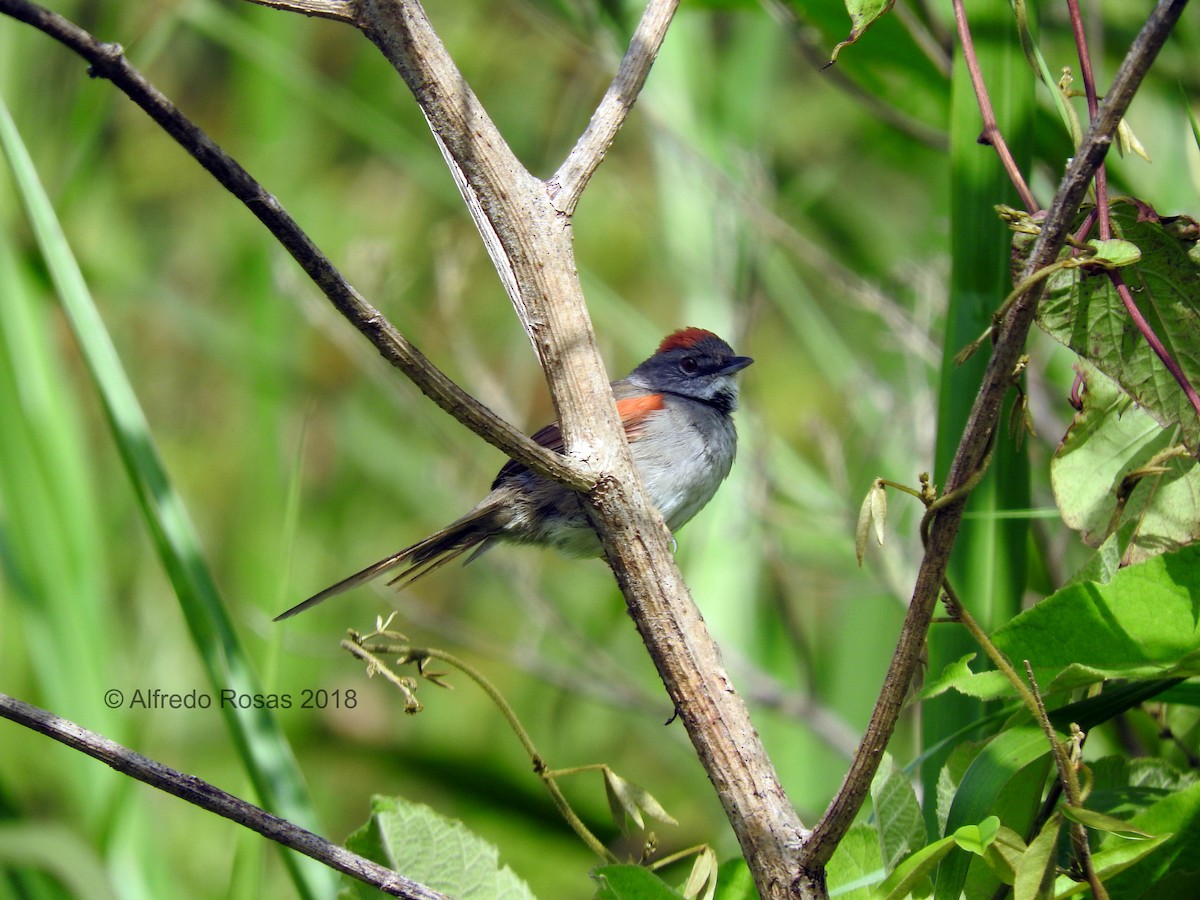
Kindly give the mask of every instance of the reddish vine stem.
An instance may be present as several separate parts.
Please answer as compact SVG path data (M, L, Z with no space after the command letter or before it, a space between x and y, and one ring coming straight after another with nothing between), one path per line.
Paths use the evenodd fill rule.
M1132 322L1184 393L1200 419L1200 396L1182 369L1169 352L1137 305L1130 290L1119 270L1109 270L1107 274ZM1078 0L1066 0L1069 11L1089 113L1089 121L1095 121L1099 108L1099 101L1086 37L1086 33ZM1101 240L1112 239L1112 227L1108 199L1106 165L1102 163L1096 172L1095 181L1098 235Z
M979 142L994 147L1004 168L1028 212L1035 213L1041 208L1015 161L999 128L977 57L962 0L954 0L955 22L964 58L981 113L982 127Z

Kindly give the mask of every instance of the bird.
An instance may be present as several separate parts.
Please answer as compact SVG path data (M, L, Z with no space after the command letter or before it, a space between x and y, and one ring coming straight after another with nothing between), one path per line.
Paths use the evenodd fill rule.
M753 363L750 357L736 355L730 345L711 331L689 326L667 335L651 356L611 387L632 456L650 498L673 535L710 501L731 470L736 451L736 432L732 416L738 405L738 385L734 376ZM499 542L547 546L571 557L600 556L603 550L577 493L511 460L501 468L488 493L471 511L433 534L374 563L306 599L274 618L279 622L395 569L401 571L387 583L402 588L468 552L467 564ZM561 429L555 421L532 436L537 444L560 453L565 452Z

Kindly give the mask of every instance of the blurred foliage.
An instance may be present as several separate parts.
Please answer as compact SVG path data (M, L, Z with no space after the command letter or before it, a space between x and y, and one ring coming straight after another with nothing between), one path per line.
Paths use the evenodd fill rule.
M592 858L560 819L500 717L467 682L448 693L423 687L421 716L400 716L397 696L337 648L341 634L395 605L413 642L445 646L469 659L503 690L553 767L599 762L652 791L681 826L655 829L664 851L709 841L723 860L737 851L714 794L679 727L604 565L502 549L466 568L448 568L401 596L366 590L276 627L270 617L316 589L444 524L478 499L503 459L427 403L340 321L257 224L149 121L73 56L26 26L0 18L0 92L28 146L150 423L151 431L266 690L293 700L280 714L327 836L339 841L367 820L373 794L400 795L466 822L540 897L590 897ZM679 536L679 560L794 801L810 823L837 789L890 657L919 556L915 507L893 499L887 542L856 567L853 535L859 503L877 476L910 483L932 466L950 254L948 10L915 1L875 25L828 70L818 68L848 29L840 2L685 2L638 106L583 199L574 225L579 266L610 373L619 378L681 324L711 327L758 361L744 380L740 462L715 502ZM108 4L62 0L54 8L127 51L129 59L267 186L366 295L429 356L487 404L532 431L553 415L539 371L416 106L378 52L349 27L224 0ZM239 794L252 790L217 711L129 708L134 691L208 692L203 667L159 563L7 174L0 177L0 303L19 292L35 313L21 331L4 322L6 429L29 426L26 462L8 453L0 513L0 688ZM6 725L0 747L0 822L32 823L122 896L293 896L278 853L256 836L112 774L29 732ZM585 124L640 10L633 4L546 0L490 4L430 2L434 25L518 154L536 174L549 175ZM1166 48L1128 118L1154 161L1112 160L1113 182L1167 213L1196 212L1200 165L1185 110L1200 94L1200 22L1190 17ZM1032 444L1033 590L1057 589L1087 555L1076 536L1041 519L1051 508L1046 461L1069 421L1070 353L1035 338L1029 386L1039 436ZM1098 81L1105 84L1143 18L1143 5L1103 0L1089 9ZM1033 191L1046 203L1071 145L1043 91L1033 125ZM1076 65L1062 7L1044 4L1039 39L1052 68ZM616 840L599 777L565 789L600 837ZM1155 753L1182 760L1138 711L1123 725ZM21 896L57 896L51 879L22 870L2 883ZM891 745L901 763L917 755L912 721ZM357 703L298 708L307 699L353 689ZM1117 732L1092 737L1097 756L1119 745ZM107 690L122 690L126 703L106 709Z

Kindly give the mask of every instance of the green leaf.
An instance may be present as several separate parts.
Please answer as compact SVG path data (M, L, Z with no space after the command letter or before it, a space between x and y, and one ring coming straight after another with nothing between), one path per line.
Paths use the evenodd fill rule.
M863 824L852 827L837 847L827 867L826 874L830 897L840 900L870 900L872 895L871 888L883 881L885 874L880 853L880 844L877 830L872 826Z
M347 839L346 847L427 886L460 900L532 900L533 896L526 884L506 866L500 866L498 850L458 821L443 816L427 806L392 797L377 796L372 799L371 817L368 822ZM362 897L378 897L378 892L358 882L351 882Z
M1098 264L1106 268L1119 268L1133 264L1141 259L1141 252L1136 245L1128 241L1117 239L1102 240L1094 239L1086 243L1096 251L1092 257L1086 259L1087 263Z
M985 849L984 858L989 867L1003 884L1014 885L1017 867L1028 848L1023 838L1010 828L1001 826L995 838Z
M890 873L899 861L925 845L926 835L922 812L909 776L896 766L890 754L885 753L870 789L875 822L879 832L881 854L885 868Z
M1050 474L1055 500L1066 524L1080 533L1086 543L1098 548L1122 530L1120 545L1124 562L1135 562L1192 542L1200 535L1200 471L1195 458L1185 452L1172 452L1175 432L1162 428L1147 411L1135 406L1115 382L1087 364L1081 363L1078 370L1085 384L1082 407L1052 458Z
M1172 838L1170 834L1158 836L1146 841L1122 841L1092 854L1092 864L1102 882L1108 883L1110 879L1143 860ZM1136 895L1151 900L1194 900L1197 872L1180 871L1172 874L1184 876L1186 887L1182 890L1169 891L1162 879L1157 879L1149 886L1149 890ZM1075 881L1064 874L1056 880L1054 894L1056 900L1085 893L1089 888L1088 884ZM1114 894L1110 892L1110 896L1123 896L1123 894Z
M1017 864L1013 889L1014 900L1038 900L1043 897L1053 878L1055 866L1057 841L1062 822L1061 818L1056 812L1047 821L1039 833L1029 845L1028 849Z
M1145 848L1145 852L1109 883L1112 897L1146 896L1145 891L1170 873L1189 870L1200 878L1200 783L1171 794L1132 818L1128 824L1145 832L1160 835L1155 841L1132 842L1110 835L1100 845L1101 852L1122 848Z
M606 865L592 869L591 876L600 884L593 900L683 900L683 895L671 887L656 875L644 867L633 865Z
M1184 443L1194 452L1200 441L1200 423L1178 384L1132 325L1122 302L1107 275L1072 268L1051 277L1046 295L1038 309L1038 322L1052 337L1071 348L1114 380L1162 425L1181 425ZM1200 316L1200 265L1188 255L1195 241L1180 240L1178 228L1168 229L1148 208L1121 201L1111 206L1116 235L1140 248L1142 259L1121 271L1142 314L1193 385L1200 384L1200 355L1196 351L1196 331Z
M836 45L831 53L830 64L836 61L841 49L856 42L870 25L886 13L893 7L895 0L845 0L845 5L852 22L852 29L847 38Z
M1073 807L1065 804L1060 808L1064 817L1096 831L1110 833L1129 840L1149 840L1156 836L1134 828L1124 821L1112 816L1082 807Z
M718 871L717 888L714 900L759 900L759 895L748 867L744 860L740 857L734 857L721 864Z
M932 873L938 865L956 846L955 838L947 837L929 844L902 861L875 891L872 896L878 900L901 900L912 895L917 886Z
M1052 694L1113 679L1151 682L1149 695L1140 695L1131 705L1120 692L1088 699L1079 706L1112 707L1115 712L1093 716L1099 722L1169 687L1172 680L1200 675L1200 546L1190 546L1119 570L1107 584L1075 581L997 629L991 639L1010 660L1030 660L1044 694ZM1012 689L998 672L971 673L966 657L948 667L922 695L954 689L967 695L992 699L1007 696Z
M1062 671L1080 672L1086 666L1099 677L1161 677L1200 673L1200 547L1192 546L1120 570L1108 584L1077 583L1064 588L995 631L993 641L1010 659L1031 661L1036 671L1055 676Z
M998 815L1003 823L1019 833L1028 827L1028 822L1017 820L1029 815L1030 805L1028 798L1032 792L1040 793L1041 785L1049 766L1049 748L1042 730L1033 726L1017 726L1001 733L986 744L968 767L959 784L947 817L946 830L952 834L963 826L981 822L990 815ZM973 855L956 854L948 857L939 869L935 893L937 898L957 898L962 891Z
M990 816L977 825L964 825L955 830L953 837L956 844L963 849L976 855L983 856L988 848L995 839L1001 827L999 818L995 816Z

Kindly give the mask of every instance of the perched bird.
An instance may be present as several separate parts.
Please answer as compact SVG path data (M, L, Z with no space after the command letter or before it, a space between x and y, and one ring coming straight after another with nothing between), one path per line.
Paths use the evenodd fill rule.
M734 376L754 361L738 355L717 334L698 328L685 328L665 337L654 354L625 377L611 385L630 450L650 498L672 532L683 526L710 501L730 471L736 452L736 434L731 414L737 407L738 388ZM377 562L310 597L275 618L280 621L394 569L404 568L389 584L408 584L470 550L468 562L498 542L550 546L570 556L598 556L603 551L578 494L511 460L502 467L487 496L471 511L432 535ZM559 424L552 423L532 436L538 444L561 453L565 450Z

